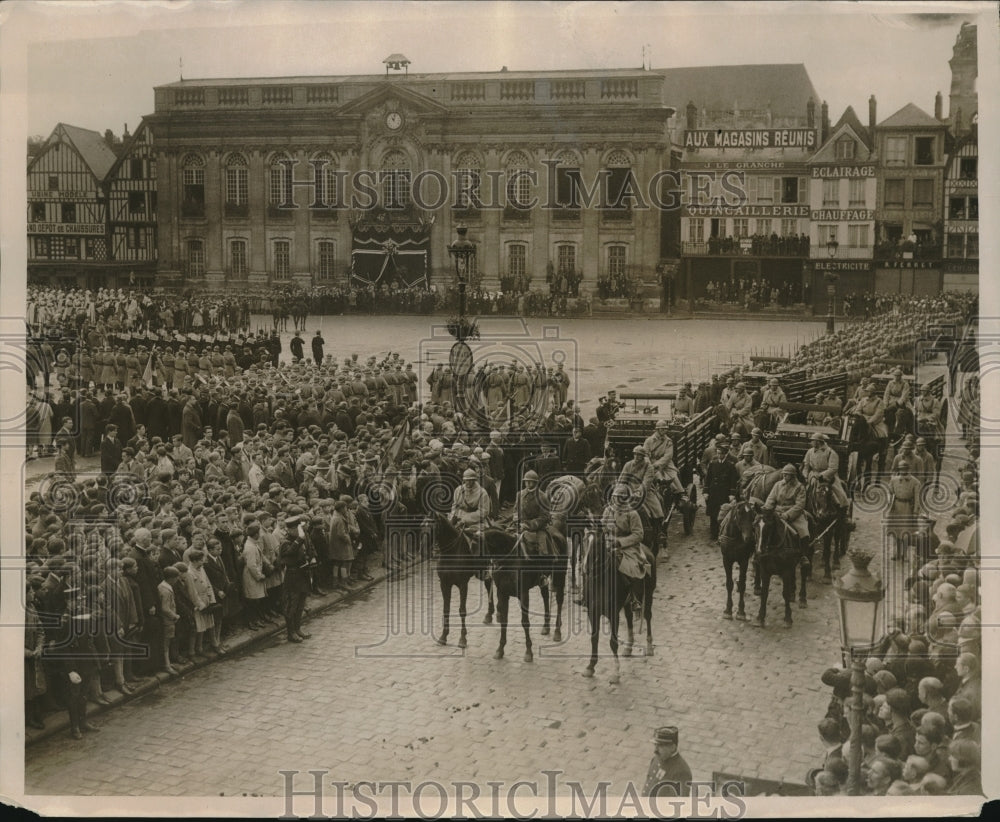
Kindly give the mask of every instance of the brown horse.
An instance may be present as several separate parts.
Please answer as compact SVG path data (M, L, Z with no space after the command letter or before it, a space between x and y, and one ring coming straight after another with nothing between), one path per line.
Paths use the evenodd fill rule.
M771 577L776 575L782 578L782 592L785 605L784 623L787 628L792 626L791 602L795 599L796 573L800 556L794 531L772 510L762 509L756 524L757 536L756 540L755 563L757 570L757 582L760 587L760 604L758 614L754 621L755 626L764 628L766 617L766 609ZM803 589L806 582L803 578Z
M645 620L647 636L646 657L652 657L654 650L651 625L654 579L649 575L639 579L626 575L619 571L614 549L605 538L604 530L597 524L593 531L588 533L589 548L586 565L585 602L591 631L591 656L587 667L582 674L586 677L593 677L597 662L599 636L602 616L608 619L611 631L609 644L614 657L615 671L610 680L613 685L620 681L619 640L620 613L624 609L628 633L628 638L622 654L630 657L634 640L632 607L628 604L630 599L640 603L642 616Z
M736 619L746 621L745 604L746 578L750 559L754 551L754 526L755 509L748 501L739 501L724 505L719 524L719 541L726 578L727 597L724 615L726 619L733 619L733 566L737 563L739 567L738 594L739 598Z
M473 576L483 577L489 561L474 548L472 536L454 525L440 511L433 515L435 541L439 551L437 569L443 604L443 626L441 635L436 640L439 645L446 645L449 633L451 594L453 586L459 590L459 615L461 622L461 630L458 647L463 648L467 647L466 607L469 582Z

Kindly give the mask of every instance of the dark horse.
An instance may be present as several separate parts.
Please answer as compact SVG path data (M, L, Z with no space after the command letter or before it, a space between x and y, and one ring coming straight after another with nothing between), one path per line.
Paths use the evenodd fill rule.
M830 584L832 580L831 569L831 553L833 556L833 569L840 568L840 558L846 553L844 544L846 524L839 508L835 502L831 484L821 480L813 480L806 484L806 503L805 508L809 521L811 547L822 539L823 551L824 584ZM803 571L803 587L805 578Z
M787 628L792 626L791 603L795 597L796 579L796 571L800 556L793 530L782 521L773 510L763 509L756 523L757 535L756 540L755 563L757 567L757 580L760 585L760 604L758 614L753 623L758 627L764 627L765 623L767 602L771 576L780 576L782 580L782 592L785 605L784 622ZM801 606L805 608L805 571L803 571Z
M599 635L602 617L607 617L611 630L610 647L615 660L615 672L609 681L616 685L620 680L620 663L618 654L620 615L623 608L629 635L622 654L630 657L634 640L632 608L627 605L629 597L640 603L647 633L646 658L653 655L653 643L651 627L652 603L654 581L651 575L638 579L619 572L614 548L608 544L602 528L598 525L586 538L590 542L586 565L585 601L590 624L591 654L589 663L582 675L592 678L597 664Z
M435 530L441 555L438 568L443 600L444 616L443 632L437 643L445 644L448 636L451 587L458 586L460 596L459 610L462 626L459 647L466 647L466 598L469 579L482 574L489 598L489 606L484 622L491 623L495 609L501 628L500 642L493 658L502 659L506 642L510 596L517 598L520 604L526 644L525 662L533 661L529 614L529 595L531 587L539 587L544 609L543 635L548 635L550 628L549 579L556 592L557 612L554 641L561 641L561 619L566 573L566 555L523 557L518 539L505 531L495 528L485 529L482 547L483 553L480 557L473 542L474 537L451 523L444 515L437 513L435 517ZM496 587L496 605L492 594Z
M443 604L443 626L441 635L437 640L438 644L445 645L449 634L450 610L452 588L457 586L459 593L459 614L461 622L461 631L458 646L463 649L467 646L466 609L469 580L474 576L482 577L487 565L487 560L479 554L472 542L473 537L454 525L442 514L434 513L434 531L439 553L437 569Z
M850 442L850 450L857 453L857 477L859 482L866 484L868 480L873 479L875 474L875 461L877 457L879 470L884 472L888 441L888 437L877 437L872 430L865 417L859 414L849 414L846 421L844 438Z
M599 474L595 472L585 477L569 474L554 478L549 484L546 490L557 528L566 536L571 588L574 592L578 590L577 577L577 567L582 559L583 526L587 524L603 510L606 488L600 481Z
M727 598L724 618L733 619L733 565L738 563L739 567L737 619L746 621L745 604L745 597L747 573L750 559L754 551L754 534L753 527L755 515L754 507L746 500L728 504L728 510L721 516L719 526L719 540L726 579Z

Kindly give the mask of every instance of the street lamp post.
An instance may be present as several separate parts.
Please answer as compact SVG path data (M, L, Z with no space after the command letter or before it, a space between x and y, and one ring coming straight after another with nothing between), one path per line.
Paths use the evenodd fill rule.
M851 659L850 749L847 791L849 795L856 796L862 793L860 768L862 755L861 728L864 710L863 696L865 677L864 661L867 654L875 648L884 591L881 579L869 572L868 566L875 555L862 551L852 550L847 553L853 567L835 582L834 591L839 601L839 618L844 659Z
M475 245L465 237L469 228L460 222L455 229L459 238L448 247L449 253L454 259L459 292L459 323L464 328L466 309L466 289L470 264L476 253Z
M828 308L826 330L828 334L833 334L835 330L835 300L837 276L835 272L828 272L826 278L827 282ZM827 244L828 255L831 260L836 257L837 251L839 244L836 239L831 239Z

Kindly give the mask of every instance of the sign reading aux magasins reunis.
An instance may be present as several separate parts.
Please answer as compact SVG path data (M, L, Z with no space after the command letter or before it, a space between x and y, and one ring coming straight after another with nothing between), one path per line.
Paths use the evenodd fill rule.
M751 149L774 148L796 148L814 150L817 146L817 135L815 129L701 129L685 131L684 148L732 148Z

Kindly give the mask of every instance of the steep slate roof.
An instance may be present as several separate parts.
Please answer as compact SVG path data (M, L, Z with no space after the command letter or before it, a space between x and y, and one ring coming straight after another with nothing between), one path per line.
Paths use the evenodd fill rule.
M735 104L741 109L766 109L769 103L774 115L780 117L805 117L807 100L811 97L817 105L817 119L819 115L820 98L813 85L804 64L764 64L653 69L664 77L663 101L682 113L690 100L699 110L720 111L731 110Z
M877 125L878 128L932 127L945 127L946 124L936 119L912 103L909 103L891 116Z
M852 108L848 107L835 126L831 128L829 138L810 159L809 163L823 163L844 162L837 159L836 144L844 135L851 135L857 138L861 145L853 161L861 162L870 160L872 156L872 145L869 141L866 128L862 127Z
M830 131L834 134L841 126L845 125L849 126L868 148L872 148L872 143L871 139L872 135L868 134L868 129L861 123L852 106L848 106L840 118Z
M60 123L56 129L62 129L67 138L99 180L103 180L117 159L116 155L106 143L103 136L98 132L66 124Z

